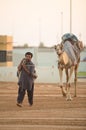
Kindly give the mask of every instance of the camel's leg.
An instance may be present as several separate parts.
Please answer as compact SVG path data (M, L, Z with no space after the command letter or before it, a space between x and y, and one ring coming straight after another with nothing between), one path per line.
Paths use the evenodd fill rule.
M74 84L75 84L75 88L74 97L78 96L77 95L77 72L79 64L78 63L75 67L75 72L74 70L75 75Z
M71 82L71 78L73 73L73 69L75 68L71 67L70 70L70 75L67 68L66 73L66 75L67 79L66 77L67 81L66 83L67 89L67 100L72 100L70 92Z
M60 85L63 96L66 96L66 92L63 87L63 71L60 67L59 69L60 81Z
M60 86L63 86L63 80L62 82L63 76L63 71L60 67L59 69L59 73L60 77Z
M66 100L69 101L71 101L72 100L70 92L70 86L71 88L70 84L67 84L68 88L67 86L67 96Z
M66 75L66 88L65 88L67 92L67 86L68 88L67 82L68 84L69 78L68 69L66 67L65 71Z
M76 92L77 94L76 90L77 92L76 88L77 82L76 84L77 80L77 70L75 68L75 77L74 81L75 87L74 93L74 97L78 96L77 95Z

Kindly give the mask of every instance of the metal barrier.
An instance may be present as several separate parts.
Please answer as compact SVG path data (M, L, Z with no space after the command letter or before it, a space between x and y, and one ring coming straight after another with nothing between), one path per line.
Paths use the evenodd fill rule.
M51 67L37 67L36 69L38 76L38 78L34 81L37 83L58 83L59 81L59 77L58 68L53 66L49 66ZM17 82L18 81L17 74L17 67L0 67L0 81L11 82ZM64 82L65 80L65 75L64 73L63 80Z

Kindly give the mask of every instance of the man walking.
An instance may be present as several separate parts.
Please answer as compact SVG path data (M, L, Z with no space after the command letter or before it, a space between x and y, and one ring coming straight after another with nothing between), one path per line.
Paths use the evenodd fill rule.
M25 58L21 61L18 67L19 77L18 85L19 85L18 93L17 102L17 106L22 107L23 100L26 92L27 90L28 101L30 106L33 105L33 99L34 85L34 76L35 66L31 60L33 56L34 55L30 52L26 52L25 54Z

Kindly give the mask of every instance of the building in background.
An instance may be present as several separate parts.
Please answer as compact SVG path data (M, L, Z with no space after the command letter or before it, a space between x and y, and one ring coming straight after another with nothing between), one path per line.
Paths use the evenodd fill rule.
M11 36L4 35L0 35L0 66L12 66L13 64L12 58L13 44L13 37Z

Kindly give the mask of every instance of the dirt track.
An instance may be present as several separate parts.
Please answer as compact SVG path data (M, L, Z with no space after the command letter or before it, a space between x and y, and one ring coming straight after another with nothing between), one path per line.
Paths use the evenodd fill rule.
M18 88L17 83L10 83L0 82L0 130L86 130L86 84L85 82L81 83L78 83L77 92L78 94L76 98L74 96L73 98L74 86L72 86L71 91L71 92L73 99L72 101L66 101L66 99L62 97L62 96L59 86L58 88L58 84L35 84L34 99L34 104L31 108L28 104L27 99L27 95L26 95L23 103L23 107L21 108L17 106L16 105L17 90Z

